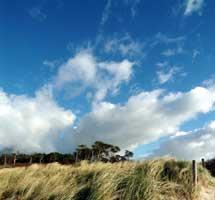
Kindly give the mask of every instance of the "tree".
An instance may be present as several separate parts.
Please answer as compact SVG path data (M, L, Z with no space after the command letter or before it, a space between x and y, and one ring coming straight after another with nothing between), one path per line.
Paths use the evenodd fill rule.
M76 161L81 160L88 160L90 156L91 151L90 150L86 145L79 145L77 149L76 150Z
M133 158L133 152L126 150L125 153L124 158L125 156L126 160L129 160L132 156Z
M114 146L110 144L105 143L100 141L96 141L92 146L93 151L96 156L97 160L101 161L103 159L110 159L111 156L117 152L120 151L120 148L116 146Z
M62 164L72 164L79 161L84 160L98 161L105 162L118 162L122 161L127 160L133 156L133 153L129 151L126 151L124 156L119 155L116 153L120 152L120 147L105 143L101 141L96 141L90 148L86 145L82 144L77 147L76 151L71 154L64 154L57 152L52 152L47 154L43 153L26 154L20 153L13 153L16 152L12 149L8 148L6 148L0 152L0 164L10 165L18 163L24 164L41 163L47 163L58 162Z
M215 177L215 158L207 161L206 160L205 167L210 171L211 175Z

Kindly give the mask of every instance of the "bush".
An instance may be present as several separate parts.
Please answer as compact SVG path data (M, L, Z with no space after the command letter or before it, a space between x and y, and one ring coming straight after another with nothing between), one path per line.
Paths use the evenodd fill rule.
M215 159L212 159L207 161L206 160L205 167L210 171L211 175L215 177Z

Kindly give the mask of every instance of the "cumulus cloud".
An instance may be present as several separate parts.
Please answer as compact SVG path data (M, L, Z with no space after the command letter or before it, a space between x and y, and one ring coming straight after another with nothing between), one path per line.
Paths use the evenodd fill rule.
M65 89L65 87L69 87L71 89L70 92L75 92L71 90L75 87L81 90L85 91L85 89L93 89L95 94L94 99L96 102L104 99L108 93L112 94L116 94L121 84L129 81L132 74L132 71L134 64L128 60L122 60L121 62L107 61L100 61L95 57L88 51L81 51L67 61L67 62L60 66L54 82L55 87L61 89Z
M200 12L204 4L204 0L187 0L186 5L185 11L184 14L186 15L190 15L195 12Z
M67 110L59 106L52 97L52 93L48 86L36 92L35 96L31 97L23 95L18 95L8 94L2 90L0 90L0 147L2 148L6 147L10 147L17 150L26 152L45 151L55 151L57 144L59 141L59 134L64 131L68 128L71 127L75 119L75 115L69 110Z
M215 157L215 153L214 149L215 145L215 120L202 128L188 132L185 132L184 135L171 138L165 142L149 156L161 156L168 155L176 157L181 159L185 159L189 160L194 159L201 160L199 159L204 158L209 159Z
M214 109L215 97L215 91L214 87L197 87L187 92L169 93L162 90L143 91L136 95L130 97L126 103L122 105L103 101L93 105L92 111L81 118L73 129L75 116L71 110L67 110L59 106L52 97L52 92L47 87L38 91L34 97L18 95L10 95L1 90L0 95L0 147L11 147L21 151L29 152L38 151L56 151L69 152L75 148L78 144L90 144L98 140L118 145L123 148L132 148L155 141L164 136L174 136L179 139L178 133L181 125L203 113L208 113ZM209 132L203 131L201 137L197 137L196 141L204 140L204 132L206 139ZM215 130L215 122L210 125L210 129L206 128L204 130ZM115 67L107 69L114 73ZM124 80L128 77L123 74ZM60 138L61 133L63 137ZM187 145L182 142L181 144Z
M80 123L75 131L65 134L64 143L69 143L71 148L81 143L90 144L96 140L100 140L118 145L124 148L128 148L142 144L146 144L156 140L163 136L174 135L179 131L182 124L194 118L199 114L210 112L214 107L215 99L215 90L211 88L197 87L185 93L178 92L178 93L166 93L162 90L144 91L134 96L130 97L124 105L114 104L107 102L102 102L96 105L91 112L81 119ZM68 145L64 145L64 150Z

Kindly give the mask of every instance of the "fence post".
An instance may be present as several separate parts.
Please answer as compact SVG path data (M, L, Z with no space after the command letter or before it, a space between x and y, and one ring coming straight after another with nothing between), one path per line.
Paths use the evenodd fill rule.
M203 157L201 161L202 161L202 167L205 168L205 161Z
M13 164L15 167L16 163L16 154L15 152L13 159Z
M197 164L196 160L193 160L192 163L192 168L193 182L194 187L198 186L197 185L197 175L198 177L197 170Z
M29 162L30 166L32 163L32 157L31 155Z
M44 157L43 154L40 158L39 164L40 163L41 164Z

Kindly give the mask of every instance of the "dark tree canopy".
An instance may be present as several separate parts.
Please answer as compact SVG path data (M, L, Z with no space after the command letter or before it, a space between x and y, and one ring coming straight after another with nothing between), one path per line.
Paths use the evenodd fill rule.
M211 175L215 177L215 158L207 161L206 160L205 167L210 171Z

